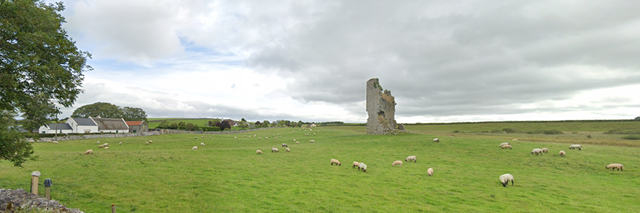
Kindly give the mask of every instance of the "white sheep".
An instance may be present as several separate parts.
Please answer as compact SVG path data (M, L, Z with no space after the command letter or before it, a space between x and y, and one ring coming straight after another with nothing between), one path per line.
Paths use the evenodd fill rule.
M534 148L531 152L531 154L534 154L534 152L537 156L538 154L542 155L543 153L542 149L538 148Z
M109 149L109 147L104 147L104 149Z
M311 140L308 142L312 143L315 143L315 140Z
M435 138L434 137L433 142L438 142L439 144L439 138Z
M56 141L51 142L54 144L58 144L60 142Z
M359 168L359 165L360 163L356 161L354 161L353 164L352 168Z
M499 177L500 180L504 188L505 186L506 188L506 184L507 186L509 181L513 182L512 183L512 187L514 184L514 176L510 174L506 173L508 174L504 174Z
M506 142L502 143L498 146L501 147L505 145L510 145L510 143Z
M278 152L280 151L276 148L272 148L272 152Z
M268 137L265 137L265 139L268 139Z
M104 148L104 145L99 145L98 149L99 148Z
M364 171L362 172L366 172L367 168L367 165L361 162L360 161L358 169Z
M296 144L300 144L299 141L296 141Z
M236 135L235 137L234 135L234 139L237 139Z
M193 150L197 150L197 148L199 147L195 146L191 149Z
M91 149L87 150L86 149L85 154L93 154L93 150Z
M205 146L205 144L203 143L199 144L202 146Z
M122 145L122 142L119 142L119 145Z
M293 141L296 141L296 139L293 139Z
M542 148L542 152L544 153L548 153L549 151L549 149L547 148Z
M608 169L612 168L611 169L613 170L618 169L618 171L622 171L621 170L623 171L623 165L618 163L612 163L607 166L605 167Z
M256 150L256 154L262 154L264 153L260 150Z
M147 145L149 145L149 142L144 143Z
M416 156L408 156L405 160L405 162L412 161L414 161L414 163L418 161L417 160Z
M566 152L561 150L559 153L559 155L563 157L564 156L566 155Z
M429 176L433 176L434 170L432 168L428 168L427 172Z
M518 141L518 139L512 139L512 141Z
M150 143L153 143L153 141L151 140L147 141Z
M392 166L400 166L401 168L402 164L402 161L398 160L396 162L395 160L392 164Z
M193 138L196 139L197 139L197 135L196 137Z
M573 144L571 145L570 145L569 149L579 149L581 151L582 146L579 144Z
M331 165L335 164L341 166L340 160L339 162L337 159L331 159Z
M288 148L285 149L287 150L285 151L290 152L290 149Z
M104 143L103 146L105 146L105 147L110 145L108 143Z
M282 143L282 147L288 147L288 145L284 143Z
M508 149L506 148L511 149L512 149L512 146L507 144L508 145L504 145L500 148L504 149Z

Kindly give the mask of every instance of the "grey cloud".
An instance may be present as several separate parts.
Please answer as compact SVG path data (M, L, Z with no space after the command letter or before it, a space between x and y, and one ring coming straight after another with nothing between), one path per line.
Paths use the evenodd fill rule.
M528 2L494 1L490 4L446 1L426 2L421 1L381 2L350 1L337 3L315 2L304 9L314 8L319 4L324 9L299 20L303 22L289 29L286 38L265 36L264 40L277 40L279 44L258 46L246 63L257 71L297 79L287 86L286 93L301 101L319 101L349 106L364 99L364 84L370 77L378 77L384 89L390 89L397 98L407 102L399 103L398 113L405 116L422 115L438 116L443 115L505 114L523 113L527 110L513 109L515 105L533 103L548 100L564 100L580 92L596 89L638 84L640 80L640 61L634 58L640 54L639 28L640 3L624 1L579 4L563 1L542 1ZM568 67L589 68L602 73L600 77L585 76L580 73L591 71L568 70ZM434 12L435 8L443 8Z

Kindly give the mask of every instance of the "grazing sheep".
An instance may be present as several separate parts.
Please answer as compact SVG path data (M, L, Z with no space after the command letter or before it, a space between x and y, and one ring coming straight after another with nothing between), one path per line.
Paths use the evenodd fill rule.
M149 142L146 142L146 145L149 145Z
M280 151L276 148L272 148L272 152L278 152Z
M514 179L513 175L506 173L508 174L504 174L499 177L500 180L504 188L505 186L506 188L506 184L507 186L509 181L513 182L512 183L512 187L514 184Z
M100 144L100 141L97 141L97 144Z
M282 145L282 147L288 147L288 144L287 146L284 142Z
M353 164L352 168L357 168L355 167L359 168L359 165L360 163L356 161L354 161Z
M364 171L362 172L366 172L367 168L367 165L361 162L360 161L358 169Z
M299 141L296 141L296 144L300 144Z
M122 145L122 142L119 142L119 145Z
M197 150L197 148L199 147L195 146L191 149L193 150Z
M337 159L331 159L331 165L335 164L341 166L340 160L339 162Z
M86 149L85 154L93 154L93 150L91 149L87 150Z
M548 153L549 152L548 148L542 148L542 152L544 153Z
M56 141L51 142L54 144L58 144L60 142Z
M108 147L104 147L105 150L110 148Z
M435 138L434 137L433 142L438 142L439 144L439 138Z
M201 136L201 138L204 138L204 136Z
M234 135L234 139L237 139L236 135L235 137Z
M293 139L293 141L296 141L296 139Z
M621 170L623 171L623 165L618 163L611 163L613 164L609 164L609 165L605 167L608 169L612 168L611 169L613 170L618 169L618 171L622 171Z
M104 148L104 145L99 145L98 149L99 148Z
M110 145L108 143L104 143L103 146L105 146L105 147Z
M504 145L500 147L503 149L507 149L508 147L508 149L512 149L512 146L507 144L508 145Z
M432 168L428 168L427 172L429 176L433 176L434 170Z
M532 154L536 153L534 154L538 155L538 154L542 155L543 153L542 149L538 148L536 148L532 150L531 153Z
M578 144L573 144L571 145L570 145L569 149L579 149L581 151L582 146Z
M150 143L153 143L153 141L151 140L147 141Z
M260 150L256 150L256 154L262 154L264 153Z
M564 157L566 155L565 151L560 151L559 154L560 156Z
M205 146L205 144L203 143L199 144L202 146Z
M290 152L290 149L288 148L285 149L287 150L285 151Z
M313 140L308 141L311 143L315 143L315 141Z
M417 160L416 156L408 156L405 160L405 162L412 161L414 161L414 163L418 161Z
M401 168L402 164L402 161L398 160L396 162L395 160L392 164L392 166L400 166Z
M505 145L510 145L510 143L506 142L502 143L498 146L501 147Z
M211 136L208 138L211 139Z
M268 139L268 137L265 137L265 139Z

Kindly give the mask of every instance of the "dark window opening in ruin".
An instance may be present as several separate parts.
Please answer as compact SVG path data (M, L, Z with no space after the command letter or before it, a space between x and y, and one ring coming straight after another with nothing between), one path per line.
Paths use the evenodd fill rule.
M386 118L384 112L383 111L379 111L378 114L379 117Z

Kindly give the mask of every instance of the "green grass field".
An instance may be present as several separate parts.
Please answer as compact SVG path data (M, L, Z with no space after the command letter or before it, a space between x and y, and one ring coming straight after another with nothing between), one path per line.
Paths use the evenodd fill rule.
M118 212L553 212L637 212L640 207L640 170L635 166L640 164L640 149L635 147L600 145L584 143L582 151L569 150L567 138L546 140L546 135L530 135L533 140L511 141L512 134L451 134L447 131L433 133L424 125L406 127L417 133L382 136L366 135L366 127L360 126L314 128L315 136L303 136L304 130L289 128L263 130L242 134L211 135L213 139L194 139L194 135L186 134L99 140L112 146L109 150L97 149L96 140L61 141L60 144L40 143L34 144L39 160L25 163L24 168L14 167L8 162L0 160L0 188L29 189L30 173L36 170L42 172L41 181L50 177L53 181L52 194L54 199L85 212L108 212L112 203L118 205ZM515 186L502 187L497 178L506 172L515 175ZM393 161L402 160L410 155L417 155L418 163L404 163L402 167L391 167ZM551 153L541 156L530 155L532 148L548 147ZM365 162L369 167L366 173L350 167L353 161ZM610 163L621 163L625 165L625 171L613 171L603 168ZM502 150L497 146L502 142L511 142L514 150ZM339 159L343 166L330 166L331 158ZM429 177L425 171L430 167L435 169L435 176ZM269 140L243 137L250 134L269 138ZM293 152L286 153L281 143L287 143ZM94 149L95 155L83 155L86 149ZM559 150L567 151L567 157L557 156ZM281 153L270 153L272 147L280 148ZM440 143L430 142L433 137L442 138ZM264 155L255 155L256 148L262 150ZM569 133L561 136L583 137ZM277 140L272 137L279 133L282 137ZM155 141L150 145L143 145L148 140ZM294 143L293 138L302 142L298 145ZM198 146L198 150L190 150L194 146ZM308 143L313 138L317 143Z

